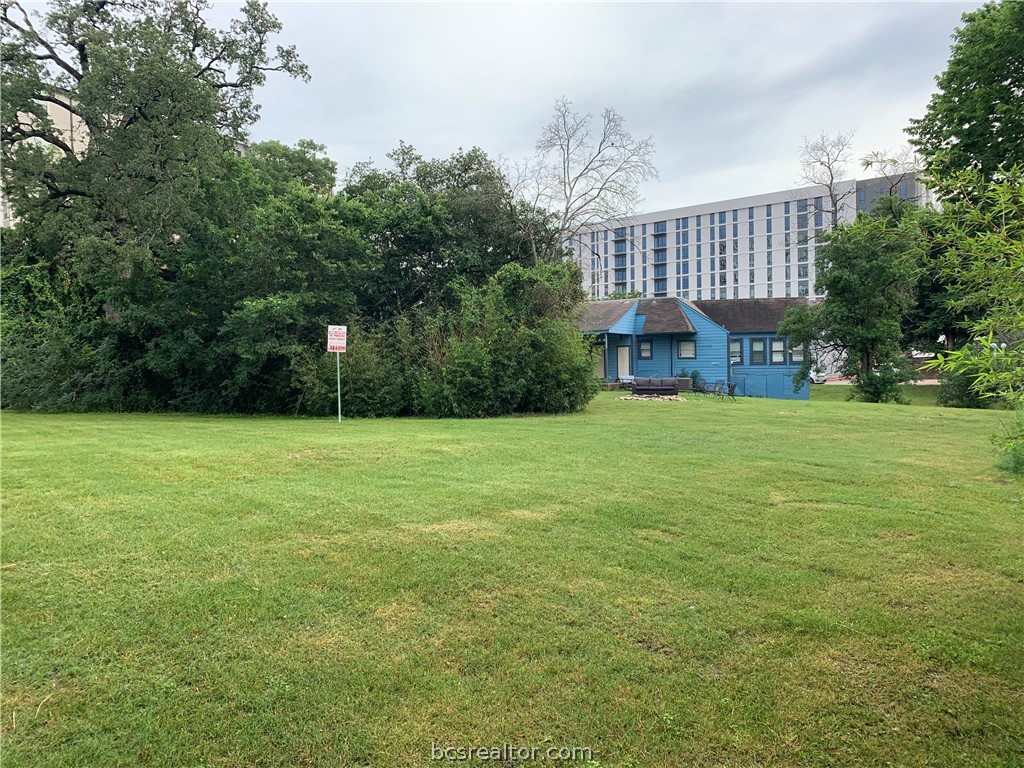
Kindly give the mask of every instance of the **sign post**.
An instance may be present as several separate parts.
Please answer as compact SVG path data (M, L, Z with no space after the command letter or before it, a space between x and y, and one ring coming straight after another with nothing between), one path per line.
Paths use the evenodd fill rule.
M340 369L340 354L346 352L347 342L347 326L338 326L330 325L328 328L328 352L336 352L337 376L337 391L338 423L341 424L341 392Z

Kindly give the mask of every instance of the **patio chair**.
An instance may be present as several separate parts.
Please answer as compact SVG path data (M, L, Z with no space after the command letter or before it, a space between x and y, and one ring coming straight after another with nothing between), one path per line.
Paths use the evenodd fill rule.
M726 386L725 380L718 379L710 390L707 391L707 394L709 394L720 397L724 395Z
M708 393L709 389L706 381L702 378L699 377L693 380L692 389L694 393L703 395Z
M723 399L727 397L735 402L735 392L737 384L735 382L730 384L719 392L715 393Z

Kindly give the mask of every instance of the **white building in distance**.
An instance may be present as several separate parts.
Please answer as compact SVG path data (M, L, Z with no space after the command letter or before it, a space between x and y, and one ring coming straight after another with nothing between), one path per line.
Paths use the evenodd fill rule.
M584 288L591 299L638 291L646 298L671 297L694 301L758 298L815 297L815 247L817 236L832 228L833 207L826 186L812 186L637 215L584 230L570 244L584 273ZM859 212L871 211L877 199L891 194L926 205L932 201L927 190L912 173L900 176L838 182L836 190L838 223L851 223Z

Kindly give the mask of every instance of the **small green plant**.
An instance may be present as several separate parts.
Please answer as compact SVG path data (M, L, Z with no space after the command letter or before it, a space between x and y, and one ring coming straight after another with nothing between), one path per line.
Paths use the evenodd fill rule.
M997 466L1015 474L1024 475L1024 405L1019 405L1016 410L1014 418L1005 426L1003 434L994 436L993 442L1002 454Z

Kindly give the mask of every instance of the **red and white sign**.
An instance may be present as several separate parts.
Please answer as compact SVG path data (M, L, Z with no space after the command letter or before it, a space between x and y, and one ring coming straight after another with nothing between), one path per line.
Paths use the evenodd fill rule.
M347 340L347 326L336 326L332 325L328 327L328 347L327 345L328 352L335 352L342 353L346 352Z

